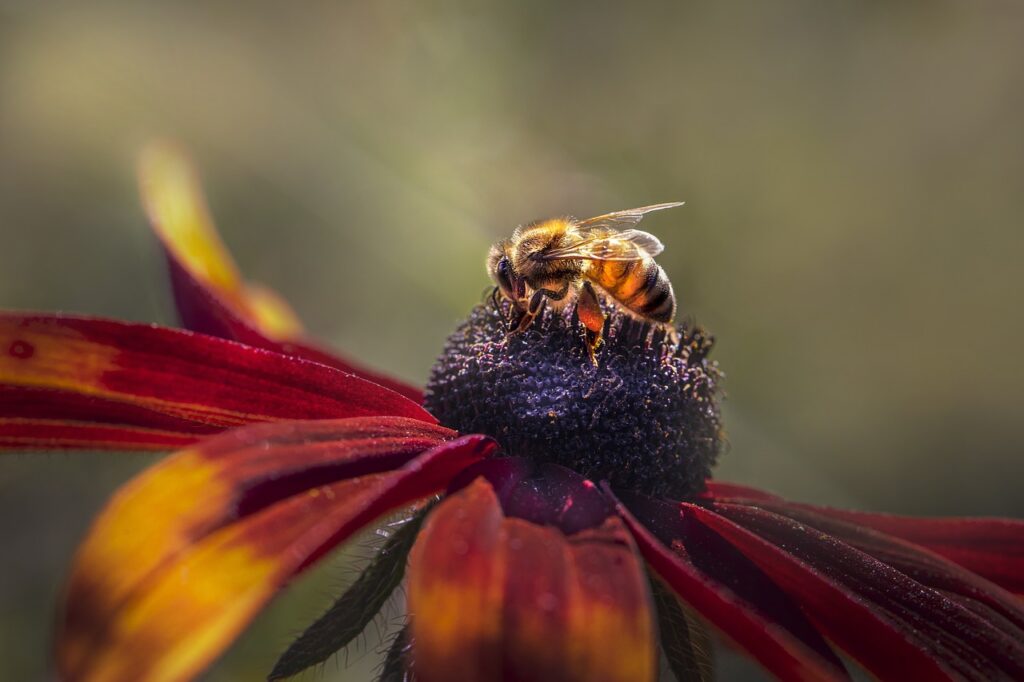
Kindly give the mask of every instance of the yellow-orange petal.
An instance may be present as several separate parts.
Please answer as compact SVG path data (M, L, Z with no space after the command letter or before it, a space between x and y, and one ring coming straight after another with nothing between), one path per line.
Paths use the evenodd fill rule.
M479 479L440 505L429 517L410 557L409 600L414 646L413 658L416 675L423 680L506 680L616 682L650 682L656 675L655 630L645 574L631 539L620 520L611 517L603 526L566 536L560 530L503 515L491 485Z
M492 445L481 436L468 436L436 446L395 470L374 473L371 465L362 476L316 486L238 515L225 502L229 488L216 460L190 453L156 476L128 486L100 516L77 555L70 579L57 647L58 665L63 680L105 682L191 679L220 653L284 583L381 514L441 490L456 472L487 455ZM171 491L160 489L159 482L172 487ZM386 457L378 452L367 459Z
M263 424L235 430L207 440L164 459L122 487L108 503L81 548L75 571L91 576L92 590L103 592L105 604L111 609L141 584L151 572L216 529L283 498L321 484L397 468L419 454L457 435L452 431L413 420L397 418L373 418Z
M442 503L428 518L411 552L408 585L408 596L415 649L414 653L417 675L427 682L444 679L466 681L500 679L500 666L504 572L502 526L504 517L491 486L479 480Z
M218 297L245 321L269 338L281 340L302 334L302 326L295 314L281 297L261 287L251 289L245 284L235 263L218 235L204 197L198 177L182 150L168 141L155 141L145 148L139 161L139 178L144 207L152 225L172 260L212 294Z
M419 389L387 376L363 368L342 357L311 344L305 339L301 322L284 298L264 286L246 282L218 234L206 203L198 176L185 154L174 144L158 140L147 147L140 158L138 175L143 204L151 225L161 242L167 257L176 306L183 326L191 330L319 362L357 375L391 389L421 404L423 395Z
M599 528L583 531L566 539L575 574L570 580L571 588L568 628L547 631L550 636L561 631L569 660L563 665L564 679L603 681L649 680L656 677L655 629L647 579L634 542L619 518L611 517ZM616 651L605 644L611 641L619 642L621 649Z

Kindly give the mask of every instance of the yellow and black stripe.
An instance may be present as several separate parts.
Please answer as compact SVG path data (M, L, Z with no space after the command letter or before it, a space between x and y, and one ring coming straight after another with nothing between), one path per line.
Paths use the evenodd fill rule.
M653 259L646 258L632 261L591 261L586 272L587 276L627 309L643 317L659 322L671 322L675 312L675 299L671 284L665 272Z

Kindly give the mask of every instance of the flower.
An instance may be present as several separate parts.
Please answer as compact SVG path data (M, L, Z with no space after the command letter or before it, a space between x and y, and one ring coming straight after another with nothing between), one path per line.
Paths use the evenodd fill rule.
M58 671L65 680L181 680L199 675L285 584L362 528L395 510L413 510L360 579L282 658L271 677L285 677L323 659L360 632L407 571L410 622L388 655L382 675L430 680L653 680L661 650L679 679L705 679L699 623L704 622L782 679L843 679L849 676L837 649L881 679L1024 678L1024 522L1000 519L922 519L840 510L790 502L760 490L705 478L718 451L717 371L705 358L711 342L698 329L685 329L678 348L654 339L646 349L638 328L624 327L608 343L602 371L571 347L573 320L549 313L524 336L505 344L498 310L480 307L452 338L433 375L426 403L420 390L362 368L308 343L288 306L270 291L244 282L217 237L190 167L174 148L160 143L146 152L140 169L146 210L167 254L175 300L186 331L78 316L8 313L0 315L0 448L179 450L122 487L97 518L73 561L57 638Z

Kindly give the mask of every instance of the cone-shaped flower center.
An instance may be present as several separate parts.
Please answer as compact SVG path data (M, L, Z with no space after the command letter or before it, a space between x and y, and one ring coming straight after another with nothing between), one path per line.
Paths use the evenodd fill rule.
M509 455L562 464L596 481L607 480L616 488L681 499L700 492L719 451L721 434L717 394L718 369L705 358L713 343L701 328L681 327L678 346L662 332L648 334L645 326L618 312L611 312L606 341L598 353L598 367L594 367L587 355L581 327L574 317L546 310L524 334L506 336L507 325L499 311L489 304L478 306L449 339L430 376L424 405L445 425L465 433L485 433L495 438Z

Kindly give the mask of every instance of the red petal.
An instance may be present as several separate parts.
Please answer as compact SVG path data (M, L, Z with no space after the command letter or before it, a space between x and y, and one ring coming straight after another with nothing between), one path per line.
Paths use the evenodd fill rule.
M800 641L806 647L837 670L843 670L842 663L804 614L799 605L782 590L752 562L728 542L699 522L690 514L685 514L678 503L637 499L628 505L631 512L665 545L672 549L697 570L733 593L736 598L747 603L750 609Z
M124 426L110 426L95 424L76 424L68 421L41 419L0 418L0 450L83 449L98 449L167 450L186 445L194 441L196 437L161 430Z
M191 330L326 364L377 383L408 397L418 404L422 404L422 391L407 384L361 368L340 357L304 342L301 323L282 297L264 287L245 283L218 234L209 213L197 175L184 154L174 146L166 143L155 143L146 149L140 161L139 176L143 202L151 224L162 243L169 263L173 292L182 324Z
M444 680L619 681L651 681L656 673L654 627L644 574L628 534L615 518L602 527L567 536L557 529L503 516L497 497L489 484L479 479L441 504L429 517L410 557L409 600L413 631L415 671L423 681Z
M636 540L641 552L651 567L680 598L701 614L704 618L757 660L771 673L785 680L825 680L846 679L847 675L833 653L802 639L771 613L744 599L713 575L701 571L688 556L671 550L633 516L621 502L616 502L616 508ZM772 584L761 582L762 589L773 590ZM686 551L681 544L676 549Z
M1024 603L994 583L923 547L867 527L824 514L809 506L780 501L776 502L759 502L754 505L811 526L826 534L838 538L930 587L980 603L1012 622L1016 628L1024 627Z
M1024 674L1024 643L1012 634L1001 631L998 625L944 594L914 580L899 571L842 542L805 525L759 508L716 502L713 511L684 503L684 508L740 548L785 589L798 598L824 634L882 679L947 678L954 674L969 679L982 680L1005 676L1018 678Z
M871 528L926 548L946 558L1018 595L1024 595L1024 521L999 518L918 518L885 514L848 511L800 504L786 503L795 509L803 509Z
M737 498L753 500L780 500L781 498L769 492L743 485L715 480L706 480L706 489L701 497L707 499Z
M58 660L63 680L190 679L227 646L284 583L369 522L388 511L441 490L458 471L487 455L493 446L482 436L468 436L438 446L410 460L411 443L436 441L439 429L412 420L376 426L364 419L361 426L337 422L312 433L299 426L288 432L283 425L254 427L237 436L237 447L230 447L235 434L227 434L196 450L177 455L127 485L109 504L94 525L76 557L68 589L67 605L58 642ZM243 513L239 509L247 491L274 479L273 470L283 473L284 489L295 487L296 459L315 470L333 462L332 476L360 476L313 487L284 499L272 494ZM332 453L328 435L333 427L339 434ZM309 450L299 446L303 434L310 436ZM267 438L263 451L256 447L259 433ZM409 461L400 469L384 472L404 459Z
M766 507L783 514L792 516L788 510L800 510L849 522L858 526L871 528L886 534L926 548L964 567L970 571L1018 595L1024 595L1024 521L1003 518L957 517L924 518L845 510L786 501L775 495L757 489L735 484L709 481L704 499L744 503L756 502L758 506ZM763 502L778 503L768 505Z
M145 325L79 317L0 313L0 447L88 447L109 446L129 449L164 448L194 440L200 436L246 423L287 419L314 419L382 415L406 416L430 422L437 421L413 402L366 380L318 364L198 334Z

